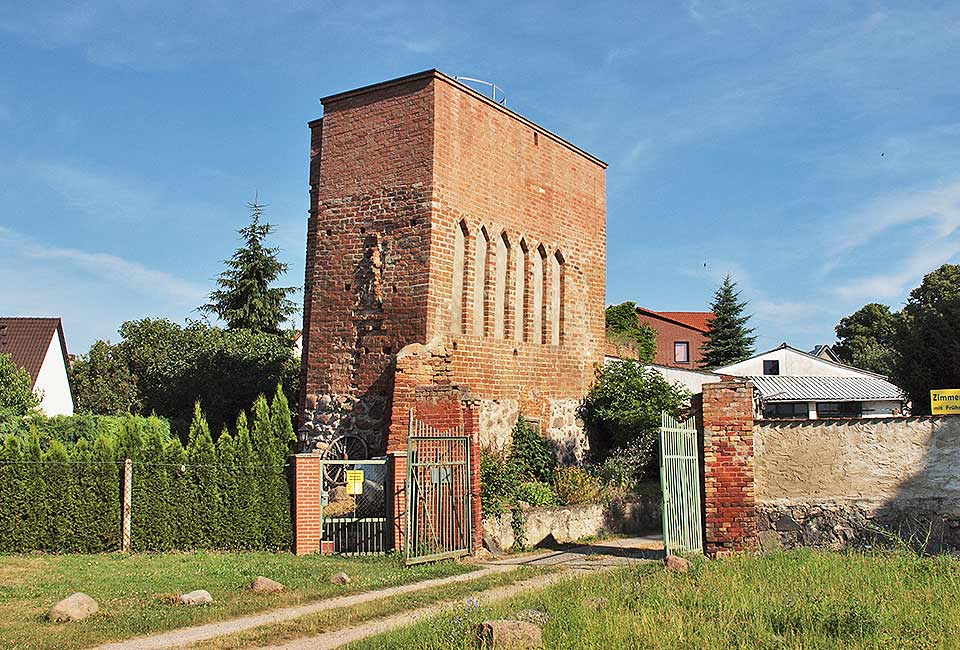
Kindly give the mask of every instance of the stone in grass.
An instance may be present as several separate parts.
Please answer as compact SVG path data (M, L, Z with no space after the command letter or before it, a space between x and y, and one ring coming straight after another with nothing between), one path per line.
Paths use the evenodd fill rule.
M350 577L344 572L339 572L330 577L330 581L332 584L339 585L343 586L349 584L351 581Z
M584 607L597 611L601 611L607 607L609 603L608 599L604 597L591 597L583 599L582 603Z
M96 613L99 609L96 601L89 596L81 592L77 592L60 601L53 606L48 613L48 619L53 622L61 622L76 621L84 619Z
M276 593L284 590L284 585L267 577L261 576L257 576L252 582L250 586L251 591L258 593Z
M687 560L681 557L673 555L668 555L664 560L664 565L667 570L672 572L687 573L690 568L690 562Z
M481 623L478 630L481 647L487 650L542 650L543 644L541 628L530 622L514 620L489 620Z
M208 591L204 590L197 590L180 595L179 602L182 604L194 606L207 605L213 604L214 600Z

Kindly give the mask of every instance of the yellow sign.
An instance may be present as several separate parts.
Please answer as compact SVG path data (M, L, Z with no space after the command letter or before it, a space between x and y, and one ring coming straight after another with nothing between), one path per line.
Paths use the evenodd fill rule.
M931 413L935 415L942 414L960 414L960 389L940 389L938 390L931 390Z
M348 495L359 495L363 493L364 471L362 470L346 470L346 486Z

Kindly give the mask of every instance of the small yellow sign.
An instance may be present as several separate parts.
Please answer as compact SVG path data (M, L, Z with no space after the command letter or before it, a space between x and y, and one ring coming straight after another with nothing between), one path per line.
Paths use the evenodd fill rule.
M362 470L346 470L346 486L348 495L359 495L363 493L364 471Z
M931 413L935 415L942 414L960 414L960 389L939 389L937 390L931 390Z

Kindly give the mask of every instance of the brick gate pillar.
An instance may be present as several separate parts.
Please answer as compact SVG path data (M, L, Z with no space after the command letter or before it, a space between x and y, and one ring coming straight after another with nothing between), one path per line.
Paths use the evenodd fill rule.
M755 549L758 531L754 484L754 450L753 446L754 390L750 381L725 378L722 382L703 384L702 408L705 502L705 541L707 554L713 555Z
M321 505L320 484L320 456L312 454L297 454L292 457L292 482L294 538L294 551L297 556L314 553L320 550L320 509Z

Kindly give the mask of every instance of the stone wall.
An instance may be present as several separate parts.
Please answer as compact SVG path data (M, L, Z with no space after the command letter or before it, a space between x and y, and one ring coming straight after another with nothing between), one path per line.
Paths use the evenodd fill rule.
M594 537L605 534L645 534L659 531L661 527L661 499L657 497L639 501L607 505L594 504L571 506L527 508L522 510L524 545L531 546L573 543L589 537ZM507 551L517 546L513 526L513 517L510 512L497 517L488 517L483 520L484 543L489 547Z
M512 441L512 430L516 423L520 411L518 400L504 399L502 400L482 400L480 408L480 444L483 451L498 453L503 452L508 449Z
M761 540L765 545L841 547L853 543L872 543L892 533L905 538L925 539L930 549L960 548L960 471L956 460L960 457L960 417L903 417L878 419L797 421L761 421L754 427L757 502Z
M580 400L564 399L550 400L550 414L549 423L545 431L546 437L554 443L559 463L566 465L582 465L586 459L589 449L589 441L583 421L579 418Z

